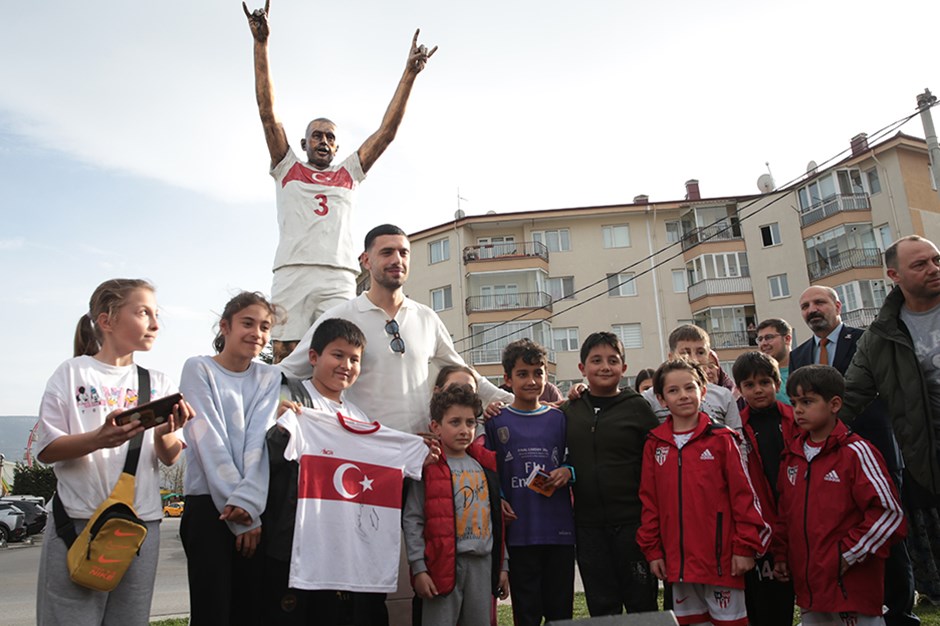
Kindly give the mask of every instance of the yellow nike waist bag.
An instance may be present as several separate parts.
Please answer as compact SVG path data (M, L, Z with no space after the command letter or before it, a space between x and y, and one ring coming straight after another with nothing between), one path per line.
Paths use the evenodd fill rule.
M123 471L110 495L96 510L80 533L76 535L74 523L67 514L58 496L54 497L53 506L57 534L68 545L67 563L71 581L97 591L111 591L117 586L139 552L148 532L145 524L137 515L133 505L135 490L135 477L143 436L143 432L131 439ZM140 404L149 401L150 389L149 372L138 366L140 397Z

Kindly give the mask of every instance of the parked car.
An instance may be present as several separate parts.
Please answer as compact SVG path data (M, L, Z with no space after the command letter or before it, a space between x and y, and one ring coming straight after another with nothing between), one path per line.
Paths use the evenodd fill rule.
M172 502L166 504L163 509L164 513L164 517L178 517L182 516L184 509L184 504L181 502Z
M48 515L43 506L31 500L10 501L5 499L2 501L12 504L24 513L27 535L35 535L44 531L46 524Z
M12 503L8 502L0 502L0 542L20 541L26 537L27 533L25 519L25 514L16 506Z

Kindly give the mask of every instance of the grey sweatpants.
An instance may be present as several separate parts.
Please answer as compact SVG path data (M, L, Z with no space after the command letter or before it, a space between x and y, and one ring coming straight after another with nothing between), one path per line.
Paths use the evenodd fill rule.
M37 606L37 625L42 626L55 626L59 625L78 626L125 626L148 625L159 552L160 536L160 520L145 522L148 532L139 554L135 559L116 588L110 592L95 591L71 582L67 565L67 549L64 542L56 533L54 518L50 515L44 534L38 577ZM88 520L74 520L76 533L80 533Z
M422 626L438 626L458 623L462 626L490 626L492 605L493 605L491 556L460 555L456 556L456 589L445 595L438 596L430 600L422 599Z

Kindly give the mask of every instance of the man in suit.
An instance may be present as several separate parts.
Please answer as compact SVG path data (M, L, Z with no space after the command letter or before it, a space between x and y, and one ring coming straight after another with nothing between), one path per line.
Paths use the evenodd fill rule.
M811 286L802 293L799 302L802 318L814 335L791 351L789 357L789 374L804 365L817 364L830 365L844 375L850 364L864 330L844 325L841 318L842 304L835 290L827 286ZM893 547L886 564L885 581L885 604L889 611L884 615L886 626L918 625L921 620L912 614L914 599L914 583L912 566L905 542L900 542ZM900 488L902 464L886 406L881 400L875 400L851 423L852 430L869 441L880 451L893 478Z

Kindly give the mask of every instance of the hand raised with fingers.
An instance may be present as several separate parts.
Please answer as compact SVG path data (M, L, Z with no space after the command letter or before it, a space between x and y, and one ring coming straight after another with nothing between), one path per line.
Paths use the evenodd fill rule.
M250 13L244 0L242 3L245 14L248 20L253 37L259 42L264 42L268 39L269 33L268 17L269 13L270 0L266 0L265 5L263 9L257 9Z
M424 68L428 60L437 50L439 46L435 46L429 51L425 45L419 45L417 40L421 29L417 29L414 35L409 54L407 64L407 68L415 72L415 74L420 73Z

